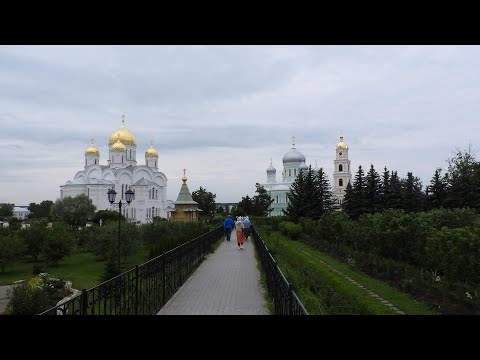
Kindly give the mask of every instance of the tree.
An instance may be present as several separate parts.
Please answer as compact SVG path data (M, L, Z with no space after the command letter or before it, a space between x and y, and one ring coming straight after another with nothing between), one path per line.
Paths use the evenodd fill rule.
M267 190L260 184L256 183L256 194L253 199L253 211L250 215L261 216L268 216L270 207L273 202L273 200L268 194ZM249 214L248 212L245 214Z
M26 249L27 254L33 257L33 258L36 263L44 245L46 232L45 226L41 224L36 223L27 228L21 232Z
M473 153L470 147L465 151L458 150L454 157L448 160L448 195L445 203L447 207L453 208L468 207L480 209L480 164L476 161Z
M42 253L48 263L54 266L56 266L60 260L66 256L70 255L71 251L73 248L74 242L72 232L66 225L61 223L57 223L51 229L47 229L46 233L45 242L42 251Z
M390 189L389 196L386 197L387 208L403 209L402 199L403 195L403 192L401 180L399 179L397 171L392 170L391 174L390 183Z
M386 209L389 207L387 199L391 199L391 191L390 174L385 165L382 178L381 187L381 199L382 209Z
M375 170L373 164L371 164L371 167L366 177L365 186L365 199L366 211L369 213L374 213L378 211L382 210L381 182L379 174Z
M331 188L328 178L327 174L323 170L321 167L316 175L315 174L316 180L316 184L318 188L318 193L319 199L317 210L319 218L324 214L332 210L333 204Z
M24 249L23 247L22 240L17 235L13 233L9 234L4 233L0 233L0 264L1 272L4 273L6 264L20 257Z
M200 215L201 218L206 219L212 219L215 214L215 202L216 194L209 192L205 189L200 186L200 188L192 193L193 200L197 202L200 209L203 210Z
M348 215L353 219L357 219L361 214L366 213L368 209L366 201L366 183L363 170L360 165L350 190L347 184L346 202L344 208Z
M53 201L48 200L44 200L39 204L34 203L30 203L28 208L30 211L29 218L32 219L45 219L49 220L50 218L51 208L53 204Z
M446 199L448 195L447 191L448 187L448 173L443 178L441 175L442 169L438 168L435 173L430 182L431 186L427 187L428 195L428 201L431 208L436 209L444 207Z
M254 202L252 198L251 199L248 195L244 197L242 197L241 201L237 204L236 211L236 213L243 216L248 214L253 215L254 215Z
M4 203L0 205L0 218L6 219L7 218L12 217L13 215L14 204L12 204Z
M102 220L102 224L103 224L107 221L115 221L118 223L120 217L122 221L126 219L125 218L121 213L117 211L107 210L100 210L95 213L92 220L95 224L100 224L100 220Z
M89 197L84 194L82 194L75 197L66 197L63 199L58 199L53 205L51 209L51 215L54 220L62 221L71 226L84 226L88 220L93 218L96 208Z
M308 172L301 172L297 177L291 187L291 191L287 195L289 203L284 213L288 218L290 220L296 222L302 217L308 218L316 220L320 217L324 208L327 204L321 202L325 201L329 202L329 208L331 207L329 194L329 184L327 187L325 193L322 194L322 188L324 179L320 180L314 173L310 166Z
M424 206L424 195L422 191L422 185L420 180L418 177L414 177L412 172L407 172L407 179L402 179L403 195L403 209L407 212L414 212L423 210Z

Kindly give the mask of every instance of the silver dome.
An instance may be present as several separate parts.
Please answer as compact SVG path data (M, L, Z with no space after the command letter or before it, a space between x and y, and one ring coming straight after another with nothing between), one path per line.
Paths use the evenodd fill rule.
M286 163L301 162L306 160L305 156L301 153L295 149L292 149L289 151L284 155L282 160L284 164Z
M271 164L267 169L267 173L270 172L276 172L276 170Z

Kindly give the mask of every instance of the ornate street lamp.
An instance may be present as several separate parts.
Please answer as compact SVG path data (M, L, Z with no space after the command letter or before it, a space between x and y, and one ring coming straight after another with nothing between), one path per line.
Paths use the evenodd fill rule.
M119 226L118 230L117 251L117 270L119 274L120 272L120 248L121 228L121 220L122 212L121 214L122 205L127 205L120 200L118 203L114 203L116 195L117 195L116 191L112 188L107 193L108 198L109 202L113 205L118 205L119 209ZM125 197L127 204L129 204L133 201L135 197L135 193L131 190L127 190L125 193Z

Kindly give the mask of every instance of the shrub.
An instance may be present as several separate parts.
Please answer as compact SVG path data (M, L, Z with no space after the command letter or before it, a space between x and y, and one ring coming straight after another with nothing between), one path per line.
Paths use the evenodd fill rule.
M298 238L302 233L302 226L288 221L284 221L279 224L279 230L284 234L290 238L294 240L298 239Z

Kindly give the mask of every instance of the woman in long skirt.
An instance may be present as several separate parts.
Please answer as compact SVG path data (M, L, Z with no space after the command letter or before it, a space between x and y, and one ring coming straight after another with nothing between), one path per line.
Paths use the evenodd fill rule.
M237 221L235 224L236 231L237 243L239 249L243 249L243 244L245 241L245 239L243 231L244 226L242 221Z

